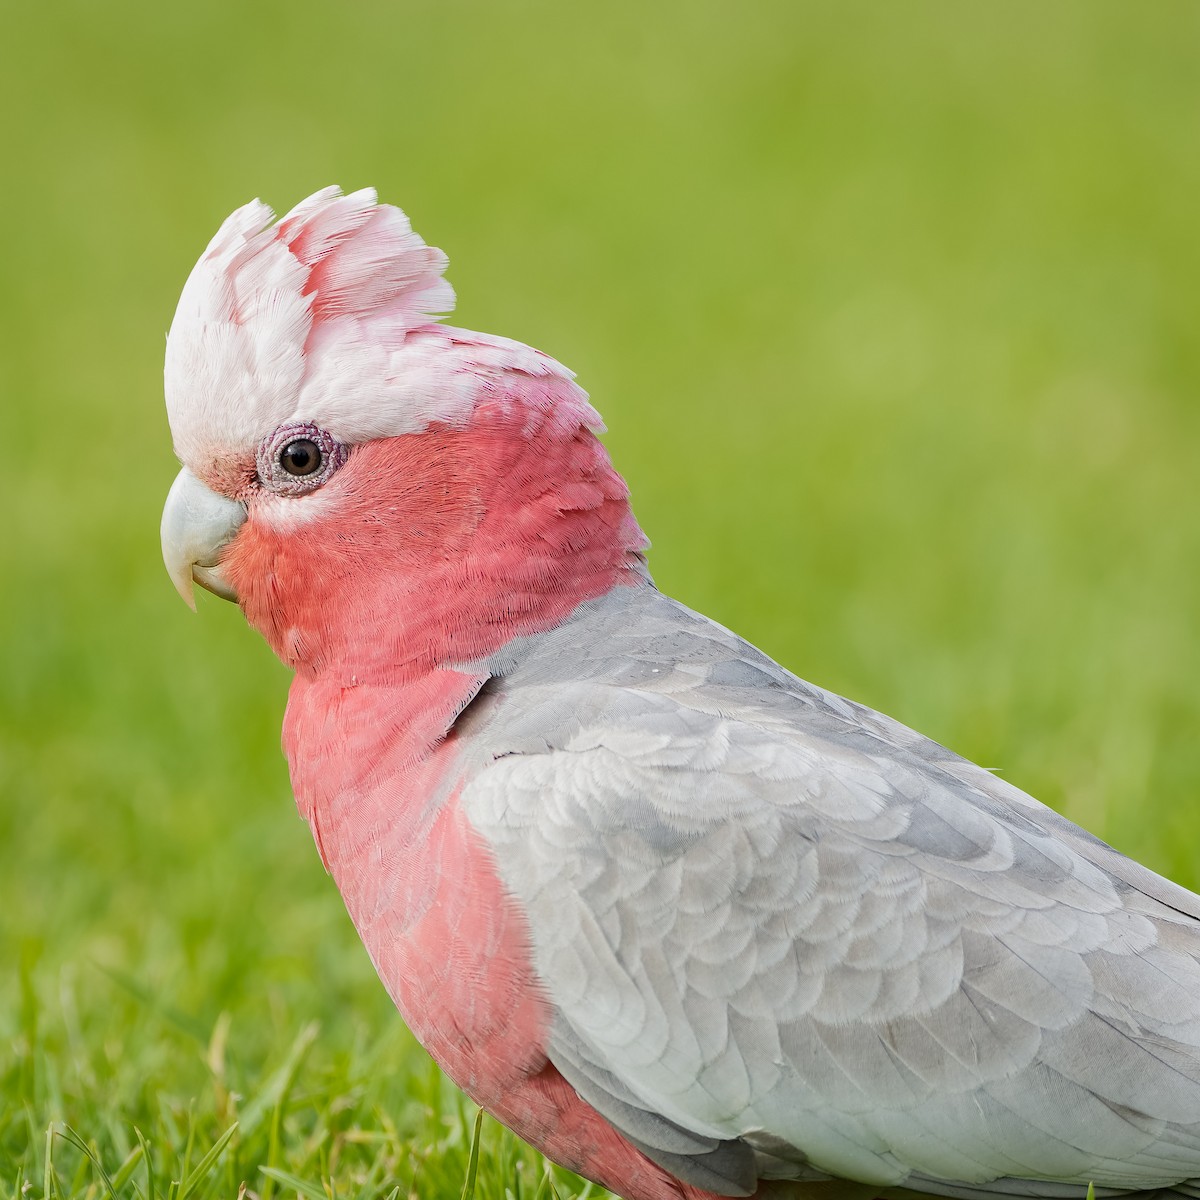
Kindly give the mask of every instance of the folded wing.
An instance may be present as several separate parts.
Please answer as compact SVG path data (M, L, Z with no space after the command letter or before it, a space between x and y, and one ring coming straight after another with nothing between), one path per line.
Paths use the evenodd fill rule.
M833 1176L923 1192L1070 1195L1085 1187L1149 1191L1200 1177L1200 899L1132 862L1015 789L887 719L791 680L741 642L742 666L727 656L732 635L711 627L724 661L683 663L636 671L519 688L520 719L499 722L494 757L462 794L469 817L493 846L501 875L528 912L537 964L557 1013L550 1053L560 1072L623 1133L685 1181L728 1195L747 1194L757 1176L810 1179Z

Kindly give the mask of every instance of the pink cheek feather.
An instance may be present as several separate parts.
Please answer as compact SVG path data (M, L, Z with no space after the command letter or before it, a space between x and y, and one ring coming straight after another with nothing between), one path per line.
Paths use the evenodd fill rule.
M584 428L557 429L553 411L540 414L540 426L530 435L528 414L497 406L481 409L466 430L439 428L357 446L344 467L318 493L327 510L317 517L274 527L258 517L252 500L248 522L229 549L223 564L247 615L283 660L303 674L397 681L439 665L482 658L519 635L543 631L562 621L580 602L605 593L619 582L640 582L640 551L646 543L630 512L627 490L597 439Z

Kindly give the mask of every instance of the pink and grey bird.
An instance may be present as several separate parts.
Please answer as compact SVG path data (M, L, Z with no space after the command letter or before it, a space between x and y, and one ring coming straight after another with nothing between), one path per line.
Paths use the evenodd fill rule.
M734 634L655 590L626 487L597 437L601 420L564 366L525 345L436 323L453 306L442 254L424 243L398 209L327 188L279 220L258 201L229 216L187 280L167 342L166 403L181 469L163 512L164 559L186 600L194 582L233 600L295 673L282 734L297 802L383 982L414 1033L464 1092L553 1159L633 1200L825 1196L1081 1197L1084 1192L1200 1197L1200 898L1131 861L1007 783L892 720L800 680Z

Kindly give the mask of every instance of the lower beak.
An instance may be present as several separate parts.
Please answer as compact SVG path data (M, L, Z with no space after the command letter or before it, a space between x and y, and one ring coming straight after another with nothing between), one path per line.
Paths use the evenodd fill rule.
M163 558L169 575L183 599L194 610L193 582L221 597L236 602L237 594L221 572L220 559L225 547L233 540L248 515L244 505L210 490L185 467L179 473L169 491L162 517L161 532Z

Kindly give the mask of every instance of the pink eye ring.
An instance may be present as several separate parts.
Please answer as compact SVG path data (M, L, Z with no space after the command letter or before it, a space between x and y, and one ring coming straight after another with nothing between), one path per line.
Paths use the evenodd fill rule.
M280 427L262 441L257 452L257 471L260 482L271 491L286 495L301 495L320 487L345 461L348 453L346 448L323 429L310 423L293 423Z

